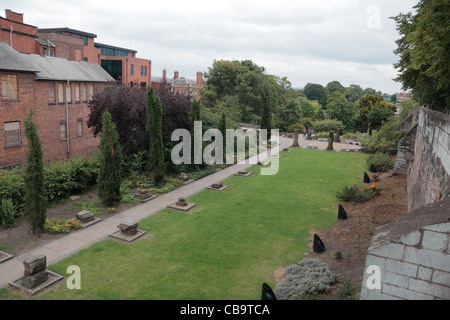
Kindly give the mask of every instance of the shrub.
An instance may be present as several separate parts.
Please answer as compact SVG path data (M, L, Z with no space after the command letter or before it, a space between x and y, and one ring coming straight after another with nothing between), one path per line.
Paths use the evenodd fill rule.
M25 193L25 186L23 172L24 169L20 168L9 171L3 169L0 173L0 199L5 199L7 198L11 199L17 211L23 211L24 207L24 203L23 201Z
M290 133L294 133L296 129L301 133L305 130L305 128L302 124L296 123L298 124L295 124L288 126L288 132Z
M0 221L4 229L8 229L14 227L15 227L15 210L14 205L11 199L2 199L0 206Z
M326 292L330 290L330 285L336 281L336 277L331 272L326 264L321 259L305 259L297 264L289 267L286 270L286 280L278 284L274 290L274 292L278 300L298 300L309 294L313 294L321 292Z
M340 191L336 192L336 197L341 200L346 202L350 202L350 201L358 203L367 201L372 198L379 194L379 189L373 188L372 187L368 189L362 188L361 190L357 185L354 185L350 186L346 186Z
M354 300L355 298L356 293L359 289L359 285L355 284L352 282L352 278L350 274L348 274L341 286L338 288L337 292L337 296L339 300Z
M72 230L76 230L81 228L81 224L79 221L73 220L64 220L52 218L53 219L47 219L44 226L44 231L52 234L59 233L68 233Z
M377 152L369 157L367 160L367 165L371 172L386 172L390 170L394 167L394 164L392 159L390 155L385 153L379 152Z
M378 152L387 153L393 155L397 153L397 149L399 141L403 138L406 133L402 131L398 131L398 127L399 125L397 121L393 120L384 124L379 131L375 133L371 136L365 134L361 139L365 152L370 154L374 154Z
M340 121L336 120L322 120L324 121L319 121L314 123L314 131L317 132L328 132L333 131L336 133L338 128L342 128L341 129L345 128L344 124Z

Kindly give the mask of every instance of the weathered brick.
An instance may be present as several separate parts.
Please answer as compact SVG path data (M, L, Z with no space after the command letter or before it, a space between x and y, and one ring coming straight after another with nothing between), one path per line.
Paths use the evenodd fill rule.
M434 300L434 296L419 292L394 286L387 284L386 283L383 287L383 293L391 295L396 297L401 298L408 300Z
M450 272L450 255L431 250L425 249L420 249L413 247L406 247L404 257L404 262L416 263L420 265L449 272Z
M387 271L407 276L414 277L417 275L418 266L414 264L403 262L397 260L387 259L385 264L385 268Z
M393 259L401 260L403 257L405 246L401 244L393 243L388 243L388 244L381 246L371 250L370 254Z

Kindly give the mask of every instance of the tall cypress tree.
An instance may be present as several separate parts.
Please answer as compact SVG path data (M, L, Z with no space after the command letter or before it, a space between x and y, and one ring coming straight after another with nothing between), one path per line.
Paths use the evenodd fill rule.
M150 138L150 152L149 156L150 160L149 169L151 170L153 177L153 182L158 185L164 182L165 173L164 152L162 129L162 106L159 97L155 95L152 87L149 87L147 93L147 128Z
M111 114L107 111L105 111L102 116L102 126L100 138L100 147L101 151L100 158L100 171L98 179L98 195L101 201L108 206L111 206L115 203L120 202L121 198L120 188L121 184L121 171L122 153L117 132L115 123L112 122Z
M25 204L24 212L27 220L31 227L33 234L43 231L46 219L46 200L44 186L44 178L43 155L40 139L37 132L37 127L33 119L34 111L31 109L25 120L25 132L28 142L28 150L26 156L27 164L25 174L25 196L24 200Z
M223 157L224 165L226 162L226 128L226 117L224 112L223 112L220 120L218 130L222 133L223 137Z

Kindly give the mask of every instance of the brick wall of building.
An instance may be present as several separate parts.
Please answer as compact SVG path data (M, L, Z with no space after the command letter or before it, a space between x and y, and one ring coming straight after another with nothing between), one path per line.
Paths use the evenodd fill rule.
M11 46L11 42L10 39L12 39L12 47L19 52L37 54L39 53L36 45L37 33L37 27L29 25L23 23L23 19L21 15L18 15L13 12L6 10L6 18L0 17L0 41L5 42Z
M34 119L38 127L38 132L42 145L44 162L67 159L67 139L61 139L60 132L60 125L66 122L66 103L58 103L58 84L63 84L65 90L66 82L50 81L35 81L33 73L16 73L18 77L18 85L19 95L18 99L12 100L2 99L0 103L0 149L0 167L25 162L26 142L24 121L31 107L36 111ZM81 99L79 103L75 99L75 85L85 83L71 83L71 98L72 102L68 104L69 116L69 128L70 156L85 154L85 155L98 150L99 138L94 136L87 126L87 121L89 114L88 102ZM20 121L21 145L8 148L6 147L4 131L6 122ZM49 83L55 84L55 97L56 103L49 103ZM94 93L100 92L104 88L104 83L86 83L87 87L93 85ZM78 123L80 119L82 124L82 135L78 134ZM86 95L89 101L89 88ZM5 73L0 71L0 75Z

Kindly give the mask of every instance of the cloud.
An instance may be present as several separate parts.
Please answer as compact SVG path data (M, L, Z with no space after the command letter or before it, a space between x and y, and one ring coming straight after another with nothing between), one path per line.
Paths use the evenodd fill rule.
M129 7L122 1L70 1L42 0L38 3L26 0L20 1L3 0L5 8L25 13L25 22L42 28L65 26L97 34L96 41L137 50L140 57L152 60L152 73L159 76L163 69L178 70L187 77L195 77L195 71L205 70L211 66L214 59L248 59L265 66L268 71L280 76L287 76L294 86L302 87L308 82L327 83L334 80L346 81L388 92L400 91L400 84L391 81L396 75L392 65L398 59L393 52L398 35L394 23L389 17L411 11L417 0L380 1L356 0L326 0L306 1L280 0L276 2L266 0L190 1L173 0L169 2L135 0Z

